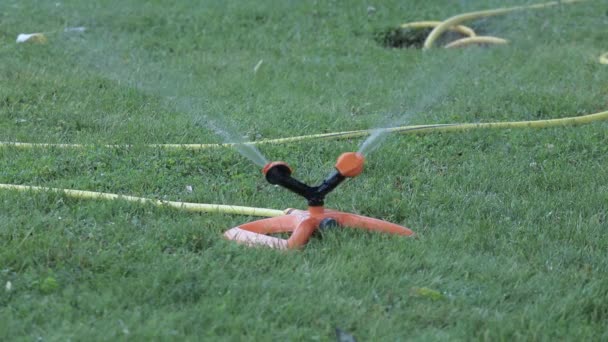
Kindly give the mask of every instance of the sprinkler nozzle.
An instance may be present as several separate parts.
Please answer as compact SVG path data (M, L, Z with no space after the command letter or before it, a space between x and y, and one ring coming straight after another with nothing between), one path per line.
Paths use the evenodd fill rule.
M284 162L280 161L272 162L265 165L262 171L265 176L267 181L274 185L279 184L286 178L290 177L292 170L289 165Z
M356 152L349 152L341 154L337 161L335 167L342 176L347 177L355 177L359 175L363 170L365 160L364 156L360 153Z

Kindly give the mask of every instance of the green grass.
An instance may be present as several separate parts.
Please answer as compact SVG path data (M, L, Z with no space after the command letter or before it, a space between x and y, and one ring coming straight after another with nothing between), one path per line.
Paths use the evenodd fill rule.
M52 193L0 193L0 340L173 340L332 340L337 327L362 340L604 340L608 321L608 237L608 140L605 122L586 126L531 130L474 131L465 133L391 136L370 156L364 174L346 183L327 198L328 206L408 225L420 238L410 239L346 230L332 231L297 253L245 248L223 240L222 231L255 218L217 214L192 214L129 203L76 200ZM50 2L4 0L0 6L0 140L9 141L93 144L81 150L0 148L0 182L100 191L164 199L278 208L303 207L302 199L265 183L257 167L233 150L169 151L143 147L147 143L202 143L223 141L206 124L202 116L248 140L368 128L380 125L545 119L593 113L608 108L608 69L595 61L606 46L606 6L596 1L474 22L479 31L511 39L510 46L459 50L386 49L378 44L376 35L402 22L445 18L463 12L526 2L383 1L381 5L362 1L179 2L170 6L158 1ZM261 147L268 159L288 161L301 179L314 183L326 176L340 152L358 149L361 140L317 141ZM17 34L81 25L90 29L82 35L50 34L47 45L14 44ZM136 145L130 149L107 149L97 146L110 143ZM419 287L439 291L440 297L420 295ZM257 74L252 69L263 58Z

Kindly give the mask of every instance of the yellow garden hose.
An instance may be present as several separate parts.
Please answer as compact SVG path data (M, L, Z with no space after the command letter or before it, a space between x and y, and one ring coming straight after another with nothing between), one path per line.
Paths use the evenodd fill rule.
M433 29L424 42L423 49L428 49L432 47L434 43L439 37L443 33L447 30L466 21L500 15L522 10L531 9L538 9L550 7L562 4L570 4L585 1L587 0L562 0L560 1L555 1L533 5L519 6L504 8L471 12L454 16L444 21Z
M272 217L283 215L285 211L273 209L214 204L206 204L158 200L147 198L99 192L43 187L8 184L0 184L0 189L24 192L58 192L70 197L79 199L120 200L144 204L150 204L160 207L169 207L191 212L221 213L253 216ZM443 132L456 132L477 129L539 128L557 127L587 124L598 121L608 120L608 111L582 116L543 120L481 123L443 124L403 126L384 129L388 133L420 133ZM307 140L359 138L369 135L378 130L357 130L331 133L307 135L283 138L262 140L248 143L257 145L262 144L280 144ZM157 148L182 149L195 150L235 146L236 144L154 144L146 146ZM0 147L12 146L22 148L52 147L65 148L80 148L93 145L67 144L42 144L5 142L0 143ZM124 147L129 145L104 145L108 147Z
M501 38L489 36L475 36L473 37L469 37L456 40L449 43L445 45L445 48L452 48L461 47L473 44L507 44L508 40Z
M273 209L214 204L206 204L158 200L140 197L130 196L99 192L44 187L7 184L0 184L0 189L24 192L57 192L73 198L86 199L121 200L145 204L150 204L160 207L169 207L192 212L222 213L254 216L273 217L283 215L284 211ZM608 120L608 111L576 117L570 117L555 119L528 121L498 122L482 123L441 124L405 126L386 128L387 133L420 133L465 131L475 129L541 128L566 126L587 124L597 121ZM359 130L352 131L307 135L284 138L263 140L249 143L247 144L277 144L308 140L357 138L369 135L378 130ZM147 146L151 147L177 149L194 149L194 150L234 146L237 144L153 144ZM2 142L0 147L12 146L22 148L50 147L67 148L81 148L88 145L72 144L45 144ZM108 147L124 147L129 145L104 145Z
M435 28L443 23L440 21L419 21L415 22L405 23L401 25L400 24L400 28L409 28L416 29L431 28ZM460 33L469 37L473 37L477 35L476 34L473 29L463 25L455 25L448 28L448 30L454 31Z
M509 42L502 38L487 36L478 36L472 28L462 25L456 25L446 28L448 30L460 33L468 37L453 41L445 46L445 48L449 48L460 47L472 44L505 44ZM442 21L419 21L417 22L411 22L400 25L400 28L404 29L413 29L434 28L442 25Z
M517 6L512 7L478 11L461 14L451 17L444 21L420 21L401 24L400 28L411 28L415 29L428 28L434 28L424 42L423 49L428 49L432 47L437 39L446 31L453 31L461 33L467 37L453 41L445 45L445 48L452 48L461 47L473 44L507 44L508 40L502 38L489 36L478 36L472 28L460 24L466 21L506 14L517 11L529 9L539 9L546 8L562 4L571 4L586 1L588 0L561 0L531 5ZM608 51L599 57L599 62L608 66Z
M567 126L587 124L597 121L601 121L608 120L608 111L605 111L581 116L541 120L502 122L478 123L439 124L421 125L415 125L384 128L385 132L406 134L411 133L428 133L465 131L475 129L495 129L518 128L544 128L560 126ZM280 144L304 141L309 140L321 140L350 139L368 136L378 129L368 129L366 130L359 130L317 134L306 135L262 140L252 142L242 143L249 145ZM232 147L239 145L239 143L235 143L213 144L149 144L143 146L151 148L197 150ZM96 145L76 144L27 143L19 142L0 142L0 147L11 147L28 149L31 148L80 148L93 147ZM113 148L127 148L133 145L103 145L104 147Z
M0 189L10 190L22 192L54 192L61 193L69 197L80 199L109 200L120 200L144 204L150 204L160 207L168 207L191 212L221 213L267 217L273 217L283 215L284 211L280 210L240 206L213 204L205 204L170 201L164 201L147 198L99 192L77 190L53 188L49 187L30 186L7 184L0 184Z
M451 17L444 21L420 21L401 24L399 28L410 28L414 29L433 28L433 29L424 42L423 49L428 49L432 47L437 39L446 31L454 31L462 34L467 37L458 39L445 45L445 48L455 48L475 44L507 44L508 40L502 38L490 36L478 36L472 28L462 25L463 22L477 19L506 14L517 11L529 9L539 9L546 8L562 4L571 4L586 1L588 0L561 0L537 4L478 11L461 14ZM599 57L599 62L608 66L608 51Z

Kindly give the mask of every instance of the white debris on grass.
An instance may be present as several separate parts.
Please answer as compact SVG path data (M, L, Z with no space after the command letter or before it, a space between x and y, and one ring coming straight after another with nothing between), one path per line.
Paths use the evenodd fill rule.
M120 319L119 318L118 322L122 329L122 333L125 335L129 335L130 333L128 326Z
M17 43L34 43L43 44L48 41L47 34L51 34L59 31L50 31L52 32L43 33L39 32L35 33L23 33L19 34L16 40ZM70 33L84 33L87 29L83 26L76 27L68 27L64 28L63 32Z
M66 27L64 30L64 32L75 32L82 33L86 31L86 27L81 26L79 27Z
M263 59L262 59L255 65L253 70L254 74L258 72L259 69L263 63Z
M8 292L12 290L12 283L9 281L7 281L5 287L6 292Z
M42 33L34 33L26 34L22 33L20 34L19 34L16 40L17 43L35 43L42 44L47 42L47 37Z

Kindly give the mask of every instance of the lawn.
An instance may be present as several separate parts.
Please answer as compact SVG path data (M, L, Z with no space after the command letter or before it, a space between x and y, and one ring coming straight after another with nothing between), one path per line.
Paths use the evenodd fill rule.
M119 201L80 200L50 192L20 192L0 190L0 340L333 340L337 327L360 340L607 340L608 319L608 124L599 122L588 125L541 129L473 130L468 132L390 135L368 156L364 174L343 184L327 198L326 206L403 224L418 233L415 239L349 230L332 229L297 252L243 247L221 238L225 230L257 218L225 214L193 213ZM608 110L608 67L597 62L598 55L608 50L608 6L597 0L479 20L469 23L479 32L508 39L510 45L453 49L386 48L385 35L404 21L441 20L463 12L530 3L525 1L253 1L33 1L3 0L0 4L0 141L86 144L85 148L34 148L0 147L0 183L32 185L106 192L168 200L239 205L279 209L306 207L302 198L266 183L258 167L232 148L199 150L161 149L146 144L246 141L396 125L553 119ZM315 140L258 147L268 160L284 160L294 167L294 175L313 184L325 178L342 152L357 150L364 139ZM15 44L18 33L47 32L47 44ZM63 32L65 27L86 26L86 32ZM106 144L131 145L107 149Z

